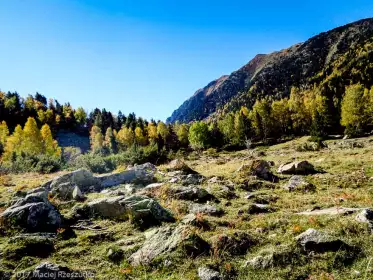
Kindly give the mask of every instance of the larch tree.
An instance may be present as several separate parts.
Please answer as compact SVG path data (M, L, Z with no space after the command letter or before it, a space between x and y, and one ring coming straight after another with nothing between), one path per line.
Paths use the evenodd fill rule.
M127 127L123 126L117 134L117 142L121 150L125 150L133 145L135 140L135 135L132 129Z
M175 127L178 140L181 144L183 146L187 146L189 143L188 136L189 138L189 129L187 124L181 124L176 127Z
M12 135L7 139L4 150L3 159L5 161L10 161L16 156L21 154L22 149L24 140L22 127L19 125L17 125Z
M112 153L116 153L117 151L117 144L115 139L115 135L113 129L110 127L108 127L106 131L105 136L104 142L103 144L105 148L106 148L108 152Z
M57 141L53 139L52 133L48 124L44 124L40 130L44 148L44 152L43 153L49 156L59 158L61 155L61 149L58 145Z
M208 126L205 122L201 121L192 124L189 130L189 141L192 148L196 150L207 148L209 144L209 130Z
M137 145L144 146L148 145L147 144L147 138L144 134L144 132L140 127L136 127L134 132L135 136L135 140Z
M34 118L30 117L29 117L24 127L23 131L23 135L22 150L25 154L30 155L38 155L43 153L43 142L41 134L36 122Z
M166 144L167 140L167 139L170 134L169 130L165 123L161 122L159 122L157 128L157 132Z
M4 121L2 121L0 125L0 143L4 148L6 141L9 136L9 130L6 122Z
M99 127L95 126L94 125L91 129L90 134L90 138L91 148L92 152L96 153L98 152L102 152L103 148L104 138Z

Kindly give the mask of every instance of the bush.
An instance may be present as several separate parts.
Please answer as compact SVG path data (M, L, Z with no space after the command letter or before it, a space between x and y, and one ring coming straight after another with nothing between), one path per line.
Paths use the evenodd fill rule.
M113 171L116 167L116 166L111 159L102 155L94 153L88 153L90 154L86 154L78 156L74 161L70 163L70 167L72 167L75 169L81 168L85 168L95 173L107 173Z
M61 169L62 163L60 159L55 158L44 155L34 156L23 155L18 156L14 156L11 161L3 162L1 164L1 168L3 172L10 173L18 173L31 172L48 173L55 172Z

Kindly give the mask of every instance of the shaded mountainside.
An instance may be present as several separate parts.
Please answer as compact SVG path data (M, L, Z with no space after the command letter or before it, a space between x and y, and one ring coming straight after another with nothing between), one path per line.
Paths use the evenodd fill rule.
M304 42L283 50L266 55L259 54L247 64L228 76L224 76L212 82L202 89L198 90L195 94L178 108L167 121L172 122L178 121L185 122L204 119L216 112L223 110L234 110L243 105L251 107L256 99L269 95L279 98L283 98L289 96L292 87L307 88L315 84L323 86L326 90L326 94L331 94L340 99L346 85L353 83L360 83L370 87L373 83L373 31L373 17L346 25L318 35Z

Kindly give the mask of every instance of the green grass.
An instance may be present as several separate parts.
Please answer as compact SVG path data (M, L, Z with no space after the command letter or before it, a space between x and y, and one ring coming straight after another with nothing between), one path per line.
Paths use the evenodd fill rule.
M359 147L346 147L341 144L343 140L326 140L328 147L319 151L298 152L297 147L307 141L307 136L277 145L259 148L265 154L258 158L275 161L274 173L280 164L295 160L307 160L325 172L305 177L316 186L316 191L309 193L284 191L282 187L290 177L281 175L275 189L264 189L257 191L264 195L270 195L278 198L270 203L276 211L272 213L251 215L247 214L238 215L239 211L248 207L250 201L244 198L248 192L236 187L235 192L239 198L228 200L221 197L219 206L225 210L223 217L211 217L204 215L200 217L209 227L196 228L196 233L209 243L214 235L243 231L255 237L259 241L243 256L231 256L220 252L193 259L170 254L170 265L165 267L160 263L150 266L133 267L124 259L118 262L111 261L107 256L108 249L117 246L117 241L143 236L143 233L128 222L117 222L105 220L95 220L107 233L99 237L94 237L99 233L90 231L76 231L77 238L65 241L57 239L54 250L45 260L66 264L73 269L86 270L94 270L98 279L198 279L197 268L203 265L210 265L231 279L370 279L373 271L373 238L367 226L355 220L355 215L341 216L300 216L295 213L319 206L323 208L335 206L354 207L372 207L373 191L373 167L372 156L373 152L372 137L358 139ZM361 251L352 262L347 262L348 252L340 252L307 255L294 251L289 261L266 269L253 269L242 265L265 248L274 250L288 246L293 249L295 245L294 237L309 228L315 228L337 236L349 244L360 247ZM207 153L190 157L186 162L194 169L207 177L220 176L228 180L236 180L238 175L235 171L243 164L254 158L256 154L246 150L237 152L226 152L211 156ZM47 180L55 175L20 174L2 178L0 182L0 201L7 202L16 190L27 190ZM186 212L186 202L173 200L164 195L165 185L160 191L154 193L164 207L171 209L179 220ZM17 270L29 268L42 260L32 256L25 256L18 261L10 260L1 260L0 269ZM0 236L0 249L1 253L7 245L8 236ZM102 196L98 194L90 194L89 200ZM70 206L64 206L62 213L68 213ZM219 188L215 185L210 188L213 193Z

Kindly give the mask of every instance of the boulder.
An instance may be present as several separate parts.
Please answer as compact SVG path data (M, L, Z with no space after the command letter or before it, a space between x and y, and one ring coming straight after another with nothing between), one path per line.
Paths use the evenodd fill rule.
M34 233L32 234L20 234L10 238L7 245L5 245L4 250L4 255L6 259L19 260L26 256L45 258L49 256L54 250L54 242L56 238L56 234L46 233Z
M315 189L316 189L314 185L306 181L304 177L303 176L295 175L289 179L288 183L283 186L284 189L288 191L305 191L303 192L315 191Z
M249 181L245 184L240 185L240 188L247 191L253 191L261 189L275 189L276 187L276 185L272 183L255 179L250 181Z
M57 198L61 200L75 200L80 201L84 200L84 197L80 189L77 185L72 184L69 182L65 183L62 183L51 189L50 193L52 196Z
M295 161L295 162L284 164L280 166L277 172L283 174L293 174L295 175L299 174L304 175L317 173L313 165L307 161Z
M211 246L214 252L217 252L221 257L225 254L229 256L241 255L245 254L252 246L256 244L256 242L254 238L248 234L242 231L238 231L228 234L222 234L216 235L211 238Z
M108 188L122 184L132 183L146 185L154 181L154 176L156 171L156 167L149 163L145 163L147 164L139 165L135 166L125 171L119 173L109 174L104 174L96 177L102 189Z
M190 174L188 175L178 175L174 177L169 180L169 183L178 183L184 185L199 185L203 183L203 182L206 178L203 176L199 174Z
M373 210L371 209L364 209L356 216L356 220L360 222L369 224L371 227L373 224Z
M241 176L257 176L257 177L267 181L276 182L278 181L278 178L271 172L270 167L270 163L264 160L253 160L251 163L242 165L237 171Z
M244 267L248 266L254 269L266 269L272 267L283 266L294 262L294 258L296 258L296 253L294 249L289 246L285 245L281 245L279 246L262 249L256 256L251 258L245 262Z
M34 193L28 195L24 198L20 199L2 213L0 215L0 220L7 226L18 228L30 232L56 232L62 223L62 218L58 210L49 202L44 193Z
M170 212L162 207L158 202L151 198L141 195L134 195L127 197L123 196L99 198L88 203L88 205L76 207L74 211L77 218L92 217L97 217L95 216L116 220L126 220L131 219L132 222L142 224L146 226L149 224L155 224L163 221L168 222L173 222L174 218Z
M77 201L81 201L85 200L85 196L82 193L79 187L77 186L75 186L72 192L72 199Z
M145 234L146 239L142 247L136 252L130 256L129 261L133 266L149 264L156 258L166 256L177 250L181 250L188 256L194 258L209 252L209 244L198 236L192 228L186 225L182 225L175 228L170 226L162 227L150 231Z
M171 161L167 167L167 171L171 172L176 171L181 171L186 174L195 174L196 172L188 166L185 162L180 159L176 159L172 161Z
M200 204L194 203L189 206L189 213L198 214L205 214L211 216L220 216L224 214L224 212L222 209L215 207L217 206L206 204Z
M200 279L201 280L222 280L223 278L218 271L211 269L207 267L202 267L198 268L198 275Z
M195 186L192 185L188 186L173 186L167 189L167 192L169 196L175 199L186 200L194 201L199 202L204 202L215 199L213 195L212 195L206 190L202 188Z
M76 186L75 185L79 187L81 191L86 192L87 192L93 189L98 186L99 182L93 175L91 172L85 169L80 169L75 171L65 174L54 179L52 181L50 184L50 189L52 190L58 188L60 185L68 183L72 186Z
M337 238L333 237L326 233L310 228L296 237L295 239L297 243L302 247L304 251L309 252L309 251L318 252L326 252L330 251L335 252L342 249L347 249L352 248L341 240Z
M273 210L269 205L265 204L260 204L256 203L254 204L250 204L246 211L249 214L256 214L269 213L273 212Z

